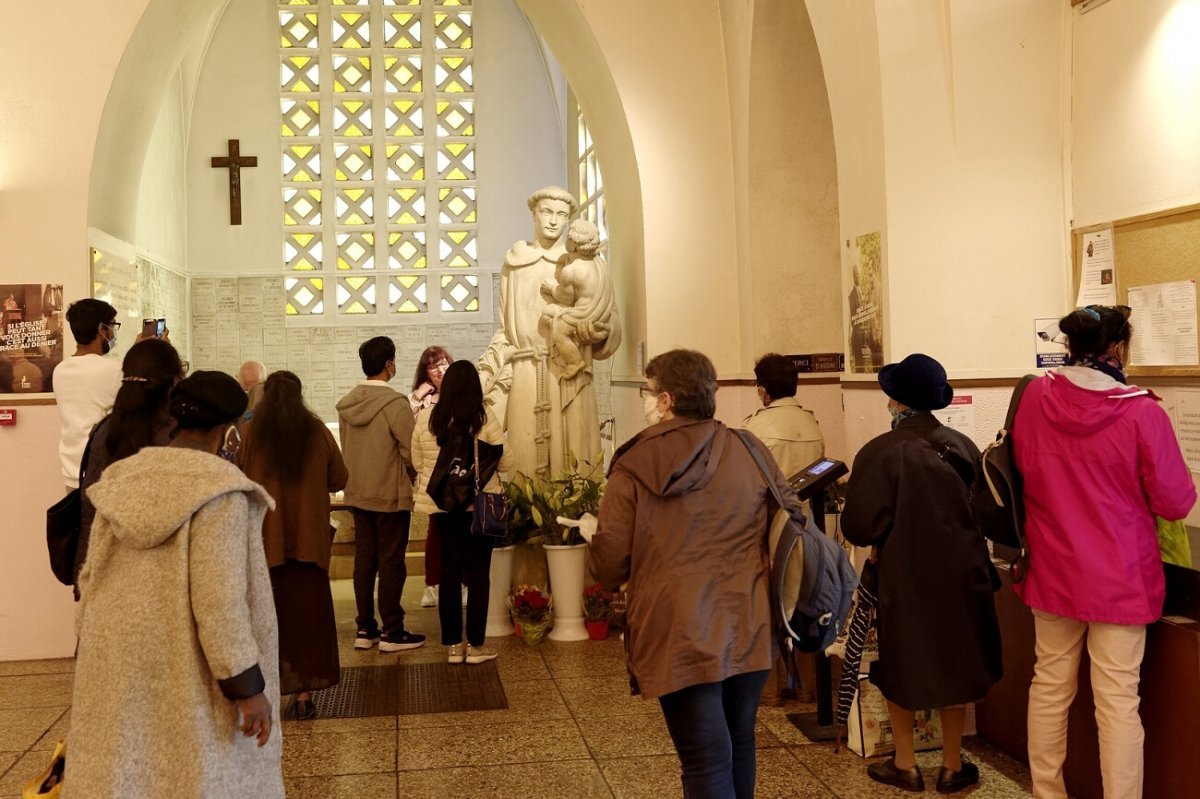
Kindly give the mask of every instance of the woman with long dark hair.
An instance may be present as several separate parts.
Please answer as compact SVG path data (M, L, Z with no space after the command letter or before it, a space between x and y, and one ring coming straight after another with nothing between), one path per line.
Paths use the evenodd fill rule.
M1140 671L1146 643L1146 626L1162 616L1166 587L1154 517L1182 520L1196 501L1196 491L1166 411L1151 392L1127 384L1124 370L1133 333L1128 306L1088 306L1064 316L1058 324L1068 340L1068 364L1032 381L1021 398L1012 433L1017 465L1022 476L1029 561L1027 577L1013 588L1034 614L1036 660L1028 707L1029 763L1035 797L1067 797L1062 773L1067 743L1068 710L1076 694L1079 664L1085 643L1089 653L1104 796L1131 799L1142 797L1144 733L1139 714Z
M418 439L417 431L428 427L429 418L439 397L445 372L455 360L443 347L431 346L424 350L417 366L410 403L415 417L413 447L417 448L419 440L425 440L427 458L423 458L414 489L414 511L427 514L429 518L424 547L425 589L420 601L421 607L430 608L437 606L441 563L441 546L435 517L440 511L426 492L430 475L437 458L436 444L432 438Z
M328 572L332 539L329 494L343 489L349 476L337 444L327 427L304 403L300 378L288 371L276 371L266 379L262 398L248 427L239 452L239 462L248 477L264 486L277 503L263 523L263 539L274 597L279 630L280 694L295 694L291 715L301 720L316 716L310 693L337 684L340 671L335 617Z
M435 482L426 484L426 491L442 512L436 515L442 550L438 607L443 646L448 647L448 662L477 664L496 658L496 650L484 646L493 539L471 533L473 489L464 501L451 502L440 490L443 484L438 478L448 464L460 474L474 473L477 451L480 485L497 491L498 471L504 468L502 434L496 421L486 414L478 372L469 361L456 361L448 367L442 383L441 398L430 413L428 424L415 427L412 451L414 467L420 470L427 468L434 474ZM466 613L466 642L463 638L462 590L464 584L468 590ZM432 456L432 464L425 463Z
M123 377L110 414L99 422L93 432L84 476L80 539L76 555L75 574L77 579L86 558L95 509L85 490L96 483L109 465L137 453L146 446L166 446L175 425L168 412L169 391L186 375L187 368L174 347L164 339L152 338L138 342L130 348L122 363Z

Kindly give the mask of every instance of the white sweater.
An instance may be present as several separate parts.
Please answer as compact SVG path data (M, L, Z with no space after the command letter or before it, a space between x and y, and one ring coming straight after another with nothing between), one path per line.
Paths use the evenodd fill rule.
M111 409L121 384L122 372L120 360L103 356L90 354L66 358L56 367L53 377L54 392L61 420L61 433L59 450L63 476L68 487L77 487L81 459L91 430Z

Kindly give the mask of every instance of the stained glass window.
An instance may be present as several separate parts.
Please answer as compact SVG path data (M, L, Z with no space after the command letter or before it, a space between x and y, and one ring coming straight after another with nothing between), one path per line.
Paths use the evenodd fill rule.
M280 35L280 83L283 264L288 315L384 316L414 320L477 312L480 306L477 241L478 219L473 7L471 0L277 0Z

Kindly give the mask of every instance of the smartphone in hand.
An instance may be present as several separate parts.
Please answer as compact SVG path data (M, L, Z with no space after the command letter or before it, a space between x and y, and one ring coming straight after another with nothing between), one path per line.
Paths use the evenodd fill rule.
M166 330L166 322L165 318L145 318L143 324L141 338L151 338L149 337L161 338L164 334Z

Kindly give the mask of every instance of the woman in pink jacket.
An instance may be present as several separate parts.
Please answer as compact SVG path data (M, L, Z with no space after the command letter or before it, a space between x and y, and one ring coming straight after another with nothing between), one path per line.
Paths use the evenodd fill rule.
M1128 307L1089 306L1064 316L1058 325L1069 340L1067 365L1031 382L1021 400L1013 432L1017 465L1023 477L1029 557L1028 577L1014 588L1035 615L1037 661L1029 698L1029 757L1035 798L1067 799L1062 770L1066 749L1068 707L1075 696L1081 651L1086 639L1090 659L1105 797L1135 799L1142 796L1144 735L1139 716L1139 680L1147 626L1161 616L1166 589L1154 518L1183 519L1197 498L1169 419L1152 392L1127 385L1123 369L1132 333Z

